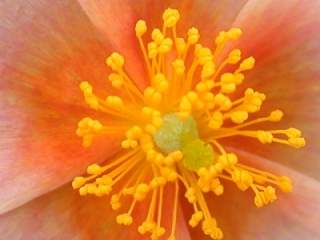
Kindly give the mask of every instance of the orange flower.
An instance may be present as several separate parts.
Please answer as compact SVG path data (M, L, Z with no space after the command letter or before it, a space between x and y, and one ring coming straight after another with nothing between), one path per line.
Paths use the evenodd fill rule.
M139 99L139 89L146 89L152 76L157 77L152 84L153 89L144 92L152 111L161 110L151 124L144 125L136 130L150 135L158 154L170 153L173 139L163 146L164 137L155 137L160 131L167 137L169 129L179 124L185 125L182 118L190 118L197 122L198 128L190 127L201 135L183 142L180 138L176 143L182 145L175 154L184 156L175 158L185 170L178 171L166 165L166 171L159 174L166 179L168 169L186 185L194 183L193 176L208 177L205 170L216 165L203 158L196 162L193 158L199 148L210 156L221 156L214 161L224 161L225 151L235 153L240 163L233 162L232 166L225 166L217 179L210 179L210 184L216 183L224 188L224 194L217 197L211 194L202 195L204 188L189 188L185 197L197 207L192 210L182 195L178 198L175 191L179 185L172 183L166 188L159 187L159 194L163 200L162 207L157 206L162 216L157 227L165 229L168 237L179 239L203 239L204 233L216 239L221 239L223 229L224 239L290 239L294 238L317 239L318 234L319 185L316 179L320 168L317 162L318 112L317 104L319 88L316 83L319 73L317 67L319 34L316 28L320 22L316 9L320 5L315 1L292 1L284 3L255 1L243 2L219 1L215 2L185 1L140 2L94 1L67 1L51 3L44 1L26 2L2 3L0 36L1 42L1 79L0 86L2 111L0 115L2 132L0 154L1 158L0 179L2 190L0 197L0 227L2 235L7 239L66 239L70 238L89 239L142 239L136 228L145 220L150 201L132 205L132 214L117 216L108 205L105 198L89 197L79 197L68 184L37 199L33 199L70 181L74 176L82 174L87 166L89 174L97 175L101 169L94 162L106 167L114 161L112 155L119 154L120 146L138 157L132 162L141 160L135 147L142 141L132 126L120 125L118 118L88 109L78 89L80 82L88 104L96 109L95 96L117 95L104 78L110 74L104 64L104 58L116 50L125 56L125 69L135 82L123 82L124 72L118 70L123 58L119 55L115 55L107 61L124 87L121 95L125 95L125 88L138 97L131 97L130 106ZM202 87L198 85L196 97L188 91L192 78L186 78L186 88L176 89L171 96L179 103L174 115L169 114L172 110L152 96L157 92L167 91L167 79L158 75L160 69L164 73L164 57L152 69L152 61L146 73L139 51L139 44L135 38L133 30L137 19L145 19L149 27L162 27L161 14L168 6L179 9L181 18L176 35L181 36L192 26L198 26L203 46L212 46L212 40L219 31L233 29L227 33L232 40L234 31L237 36L239 26L244 33L240 40L226 45L219 58L203 47L198 47L197 60L203 67L202 82L219 76L219 61L224 59L224 53L240 48L243 56L254 56L257 63L254 69L244 75L247 80L234 91L234 86L223 86L227 81L216 81L221 94L235 93L224 100L243 104L234 111L230 108L210 113L210 102L202 100ZM298 130L278 131L247 131L240 134L255 138L250 140L234 137L220 143L220 138L226 135L239 135L240 131L230 130L228 123L221 132L221 116L227 121L239 124L246 120L248 113L259 111L264 95L247 90L247 95L254 96L259 103L258 110L248 110L248 100L235 102L249 86L267 94L268 98L262 111L253 119L264 116L277 107L286 111L283 123L276 125L285 128L295 126L301 127L309 145L302 150L287 149L283 146L256 145L257 142L278 142L296 146L304 145ZM257 211L254 207L252 194L239 192L236 188L224 180L232 180L240 189L251 188L256 195L255 205L274 201L272 188L268 188L260 179L271 183L283 179L247 168L244 164L267 171L290 176L295 184L294 192L286 195L265 209ZM205 216L201 229L188 227L188 220L198 207ZM193 113L195 109L209 110L209 125L203 125ZM118 107L119 98L110 98L98 108L110 112L109 107ZM82 118L77 134L84 138L84 146L89 145L93 141L90 148L83 148L73 129ZM175 24L176 12L168 13L168 32ZM252 58L247 59L236 73L252 67ZM163 44L173 49L177 47L177 41L174 37ZM91 139L93 130L100 134L106 131L113 134ZM133 219L132 226L124 228L116 224L131 221L131 215ZM275 124L264 123L258 129L273 129ZM127 114L135 124L140 112L135 110L134 115ZM101 195L87 186L80 194L91 193ZM135 200L149 197L135 190ZM173 117L176 124L168 125L162 121ZM137 172L146 168L148 164L140 164ZM288 143L286 138L278 138L278 133L288 135ZM213 143L213 147L204 147L204 141ZM74 188L85 186L74 181ZM160 48L163 41L153 39ZM213 218L207 216L210 212L217 221L217 226ZM100 122L106 124L101 133ZM177 67L185 65L181 61L176 63ZM219 51L221 34L216 46ZM174 181L178 178L169 178L164 181ZM154 163L164 166L162 160ZM130 202L124 202L124 206L130 207ZM177 223L176 227L171 227L172 222ZM167 98L168 103L172 103L172 98ZM261 196L259 190L268 195ZM221 98L213 103L220 104ZM89 83L93 85L94 96ZM274 115L282 115L279 110ZM127 139L122 139L125 131ZM119 83L112 81L117 88ZM124 189L116 187L117 192Z

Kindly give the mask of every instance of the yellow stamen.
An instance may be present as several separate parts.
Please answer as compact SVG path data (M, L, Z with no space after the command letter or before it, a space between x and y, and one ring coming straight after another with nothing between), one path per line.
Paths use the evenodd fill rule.
M261 144L276 143L298 148L305 146L305 140L297 128L279 129L250 129L264 122L275 123L281 121L284 114L281 110L274 110L267 116L256 118L251 114L260 111L266 96L250 88L246 89L242 97L235 99L233 94L244 80L246 71L251 70L255 64L255 59L251 57L241 60L241 49L232 49L225 59L221 59L221 53L228 42L236 40L243 34L239 27L220 32L215 40L215 49L199 44L200 34L198 28L192 27L188 30L186 38L177 35L177 26L180 16L178 10L170 8L164 11L162 29L156 28L148 32L147 23L143 20L138 20L135 27L135 32L148 73L149 85L144 89L140 89L125 71L125 59L121 54L114 52L105 61L112 71L108 78L113 88L121 93L103 98L94 94L93 87L87 82L80 82L80 88L89 107L112 117L112 122L105 122L87 117L79 121L76 131L77 135L82 138L82 146L87 147L92 146L96 138L108 135L122 136L119 153L105 165L91 164L87 169L87 176L75 177L71 186L79 191L80 196L91 194L99 197L111 194L110 203L113 210L124 210L115 219L116 223L128 226L137 221L134 217L136 205L149 203L145 220L138 226L138 232L143 235L148 234L152 240L160 239L164 237L170 240L176 240L178 204L182 189L185 200L191 204L194 211L189 220L189 225L194 228L200 226L204 234L214 239L223 239L223 234L206 201L206 193L211 192L218 196L224 194L224 182L231 181L242 191L250 191L254 192L253 204L260 208L277 200L276 188L284 192L292 192L292 184L290 178L274 174L243 164L236 154L226 151L219 139L239 136L257 139ZM166 189L169 185L174 186L173 207L171 214L171 231L163 227L166 195ZM227 65L236 65L234 72L225 72ZM123 204L122 198L128 198L132 201L130 205ZM142 39L148 33L150 37ZM151 42L143 42L150 38Z

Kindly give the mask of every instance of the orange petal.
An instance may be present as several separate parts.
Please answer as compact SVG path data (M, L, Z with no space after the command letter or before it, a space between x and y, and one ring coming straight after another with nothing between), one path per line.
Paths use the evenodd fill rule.
M116 214L109 206L107 198L87 197L81 197L68 185L32 201L25 205L5 214L0 217L0 232L3 239L37 239L91 239L100 240L145 239L137 231L138 222L134 221L133 225L126 227L118 225L115 220ZM191 239L182 216L182 212L178 212L180 216L178 226L177 239L183 239L187 240ZM142 218L146 212L146 206L142 204L135 211L134 219Z
M89 163L103 161L117 149L115 143L109 138L97 142L94 149L86 150L81 147L81 141L75 134L77 122L89 112L82 107L84 100L78 86L81 80L92 80L96 86L105 86L106 67L104 63L106 51L98 41L94 31L78 4L71 0L53 3L48 1L13 1L1 3L0 18L1 25L0 32L1 39L0 94L0 127L1 131L0 146L0 179L2 191L0 197L0 212L6 211L59 186L70 180L73 176L82 172Z
M320 58L320 33L317 29L320 24L320 16L318 12L320 1L301 1L297 0L287 1L264 1L254 0L248 2L240 13L234 24L242 29L244 33L237 46L241 48L245 56L252 55L256 58L256 67L248 74L245 87L252 87L267 94L267 100L263 108L266 114L272 109L279 108L286 112L282 124L265 125L269 128L281 128L296 127L302 130L307 142L307 147L297 151L283 146L267 145L263 146L255 141L240 142L235 138L232 145L263 156L269 159L282 163L308 175L319 179L320 164L319 159L319 142L320 130L319 126L320 116L320 91L319 84L320 70L319 66Z
M237 153L241 162L277 174L290 176L293 181L294 189L292 193L279 193L277 201L268 206L258 209L254 206L253 199L253 195L250 191L242 192L233 184L229 183L225 183L225 192L222 196L218 197L211 195L207 197L207 202L209 203L212 214L216 217L220 226L224 231L225 239L253 240L257 239L262 240L267 240L271 239L278 240L305 239L315 240L319 238L320 234L320 230L318 226L320 221L320 215L318 214L320 210L320 183L313 179L295 171L268 160L249 153L232 149ZM200 236L201 232L193 231L192 238L196 239L196 236Z

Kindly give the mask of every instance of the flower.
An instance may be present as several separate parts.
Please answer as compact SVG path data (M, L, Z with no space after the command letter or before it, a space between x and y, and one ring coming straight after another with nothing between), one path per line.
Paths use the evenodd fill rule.
M105 67L102 63L105 55L105 48L109 43L119 52L123 50L126 61L136 63L127 69L133 79L140 79L139 86L145 87L145 79L137 76L143 76L142 69L137 60L136 42L129 32L129 27L134 27L135 14L140 11L130 12L131 7L141 7L143 3L129 5L110 2L101 3L81 1L81 6L86 16L77 3L65 1L46 7L45 2L39 2L29 5L17 2L16 5L3 5L6 12L3 30L5 46L5 63L1 69L4 77L1 84L3 110L1 114L1 124L4 130L3 137L6 147L1 150L1 159L5 159L4 166L1 170L2 186L1 205L2 213L59 186L81 172L88 164L102 162L116 151L119 138L111 139L102 137L94 141L94 147L85 150L79 147L79 142L74 135L74 127L78 119L89 115L95 119L109 121L114 120L85 108L76 86L82 81L87 81L93 84L98 96L105 94ZM244 142L240 145L244 151L239 151L239 143L231 141L223 144L234 147L227 151L235 151L239 159L244 159L257 167L261 164L264 169L280 173L284 172L292 177L298 189L293 193L283 197L269 209L260 210L266 214L257 218L254 211L234 193L231 186L226 186L224 195L206 202L215 210L215 215L227 239L237 235L241 239L254 239L262 233L269 232L263 237L270 238L288 239L298 235L311 239L317 236L317 218L314 214L317 208L319 186L316 181L305 175L316 176L318 166L313 155L317 151L312 149L318 130L315 126L317 115L317 87L314 83L317 76L317 68L312 65L320 55L316 52L317 32L308 36L304 34L310 23L319 23L318 17L314 17L316 6L312 1L303 4L283 3L267 3L263 6L251 1L243 6L241 2L231 7L223 3L208 3L203 6L195 1L193 9L185 2L165 4L181 9L181 15L196 19L200 24L201 38L213 28L209 23L210 17L218 17L214 23L218 25L219 19L230 26L236 16L233 26L239 26L245 34L239 45L246 55L254 55L257 60L257 65L250 75L246 75L246 79L252 79L251 85L267 90L270 105L275 103L285 110L290 109L287 121L304 123L302 127L311 147L301 151L303 155L298 155L294 152L280 153L274 149L271 153L266 147L256 147L253 142ZM106 235L119 239L121 231L126 231L132 239L138 238L136 227L132 230L125 230L114 224L114 217L104 201L91 198L80 198L70 191L70 186L66 186L2 216L0 227L6 228L7 238L19 238L18 234L23 234L28 238L65 238L72 237L98 239ZM272 22L256 16L278 16L279 22L291 19L298 10L309 13L310 17L300 22L299 28L288 27L288 31L279 32L281 25L268 28L263 26ZM179 204L177 239L194 237L199 233L188 230L185 218L190 215L186 206ZM295 169L301 171L303 175L256 156L256 152L268 158L286 163L282 158L294 159L297 155L297 164L289 164ZM226 14L219 18L216 13L206 15L200 20L197 11L206 13L207 9L219 9L219 15L225 8ZM148 16L155 20L166 7L160 6L152 7L154 12L148 11ZM295 227L290 231L284 230L281 224L295 222ZM65 9L69 9L64 18L54 18L48 17L60 13ZM106 26L114 17L129 10L119 22L114 21ZM141 207L136 217L143 220L145 207ZM301 156L308 156L310 163L301 165ZM298 217L306 214L312 217L301 222ZM287 77L291 82L280 80L275 81L276 76ZM296 212L284 205L289 202L295 206ZM34 30L32 35L27 34L22 27ZM175 194L170 189L165 193L168 198ZM94 173L98 165L91 165L90 173ZM23 16L21 21L11 22L17 16ZM96 28L104 34L96 38ZM275 38L273 44L265 45L271 38ZM275 87L284 94L279 95L275 94ZM34 224L26 225L31 222L29 216L34 217ZM260 29L264 34L256 34L255 29ZM237 218L232 222L227 213ZM312 61L305 61L302 56L307 56ZM289 104L298 98L300 103ZM63 227L54 224L64 221ZM164 203L168 210L172 203ZM40 15L45 10L52 14ZM16 230L17 223L21 227L21 231ZM303 77L307 82L297 81ZM254 51L255 46L259 46L259 51ZM262 220L270 218L273 220L267 222ZM306 110L310 115L302 114ZM34 22L26 21L32 18ZM299 57L299 62L293 61ZM204 37L204 42L209 41ZM186 9L192 9L189 13Z

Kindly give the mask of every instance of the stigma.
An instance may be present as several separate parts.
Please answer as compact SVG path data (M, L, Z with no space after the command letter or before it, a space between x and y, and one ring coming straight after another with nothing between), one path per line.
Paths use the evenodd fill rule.
M280 176L243 164L234 152L229 152L220 141L226 138L245 137L255 139L262 144L281 144L300 149L306 143L298 129L291 127L287 129L260 129L259 124L265 122L275 123L281 121L284 114L281 110L276 109L265 116L255 118L253 114L259 112L263 103L266 99L266 95L250 88L240 92L236 90L244 81L246 72L254 68L255 59L250 56L243 58L240 49L233 49L227 52L227 45L241 37L242 33L241 29L235 28L220 32L212 42L212 46L205 46L200 43L200 34L197 28L191 26L185 35L178 35L176 27L180 17L178 10L167 8L163 14L163 25L149 31L144 20L136 21L135 32L150 84L142 90L125 70L125 59L120 53L114 52L105 61L112 72L108 77L108 82L120 94L109 96L97 96L89 82L81 82L80 88L89 107L110 116L114 119L112 124L93 119L89 116L80 120L75 133L82 138L83 147L94 145L94 139L98 137L109 137L115 134L122 136L120 151L103 165L95 164L88 166L86 176L75 177L72 183L73 188L78 190L81 196L94 195L98 197L109 196L111 208L119 213L115 220L118 224L128 226L137 221L134 217L137 205L141 204L147 208L144 221L138 223L137 231L142 235L148 235L152 240L161 239L176 240L177 214L181 200L189 202L193 209L193 214L189 218L189 224L192 228L200 227L204 234L214 239L223 239L223 232L206 202L206 194L211 192L218 196L224 194L224 183L229 181L242 191L250 192L253 197L253 203L259 208L272 203L277 199L277 191L292 192L292 186L290 178L286 176ZM164 213L170 211L170 227L164 223ZM172 202L172 209L164 209L164 200ZM173 193L168 196L166 188L173 189Z

